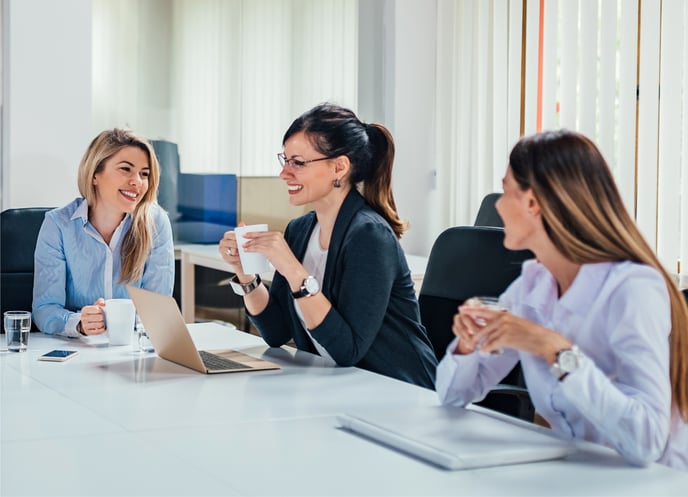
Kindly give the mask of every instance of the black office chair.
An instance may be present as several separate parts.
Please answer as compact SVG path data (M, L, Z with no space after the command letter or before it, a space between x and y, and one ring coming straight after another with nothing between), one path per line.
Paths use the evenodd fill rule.
M682 290L684 296L687 304L688 304L688 288Z
M31 311L33 296L34 262L34 255L38 234L46 213L51 208L19 208L5 210L0 215L0 296L1 302L0 307L3 314L7 310L26 310ZM32 330L38 330L32 322Z
M534 257L530 251L509 251L503 245L503 228L489 227L463 226L450 228L441 233L432 247L419 296L421 319L426 328L437 358L441 360L447 347L454 337L451 327L458 306L472 296L499 296L520 273L523 261ZM485 399L477 404L532 422L534 415L534 408L529 398L519 363Z
M496 209L495 204L497 200L501 197L502 193L490 193L485 196L482 201L473 226L504 227L503 222Z

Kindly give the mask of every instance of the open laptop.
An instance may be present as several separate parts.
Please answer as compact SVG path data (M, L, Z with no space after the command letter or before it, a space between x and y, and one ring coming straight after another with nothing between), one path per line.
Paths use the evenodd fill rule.
M339 415L337 419L342 427L375 441L451 470L459 470L540 461L565 457L575 450L573 444L545 433L544 427L526 426L526 422L510 422L474 410L456 407L434 406L422 406L403 409L383 409L360 411Z
M208 351L198 351L175 301L172 297L127 285L127 289L156 352L160 357L205 374L253 371L260 370L281 369L278 365L234 350Z

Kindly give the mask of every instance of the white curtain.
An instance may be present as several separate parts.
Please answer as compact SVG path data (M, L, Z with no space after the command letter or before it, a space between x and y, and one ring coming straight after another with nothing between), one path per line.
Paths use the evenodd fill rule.
M449 207L446 225L471 224L483 194L500 190L499 182L511 147L520 134L513 114L521 113L524 135L538 130L564 127L582 132L594 139L611 165L626 205L668 271L679 274L678 260L683 261L679 275L681 287L688 287L688 2L681 0L646 1L625 0L438 0L438 130L437 150ZM522 1L526 1L525 51L521 50ZM519 70L524 56L525 79L522 86Z
M94 121L98 129L115 126L128 126L152 138L166 139L178 143L182 172L213 172L234 173L246 176L276 176L279 172L276 153L280 151L282 135L292 120L302 112L323 101L330 101L356 109L358 94L358 0L94 0L93 66Z
M500 190L509 150L518 138L520 126L521 22L521 2L505 0L438 0L437 77L436 107L437 119L436 132L437 183L442 205L447 209L439 213L445 225L472 224L482 197L489 192Z

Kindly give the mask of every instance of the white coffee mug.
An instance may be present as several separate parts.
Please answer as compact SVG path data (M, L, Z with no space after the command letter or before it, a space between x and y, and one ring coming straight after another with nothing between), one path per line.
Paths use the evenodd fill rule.
M246 226L236 227L235 231L239 254L243 270L245 274L262 274L270 269L269 261L263 254L256 252L244 252L243 245L248 240L244 238L244 233L267 231L268 227L267 224L256 224Z
M113 345L131 345L135 327L135 307L131 299L108 299L105 302L104 310L105 324L110 344Z

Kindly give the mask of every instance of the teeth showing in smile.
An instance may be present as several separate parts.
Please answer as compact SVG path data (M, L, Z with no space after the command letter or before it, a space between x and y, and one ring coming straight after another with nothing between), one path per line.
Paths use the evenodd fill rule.
M131 192L122 190L120 190L121 193L126 196L130 198L135 199L139 196L137 195L139 194Z
M288 185L288 190L291 191L300 191L303 187L303 185Z

